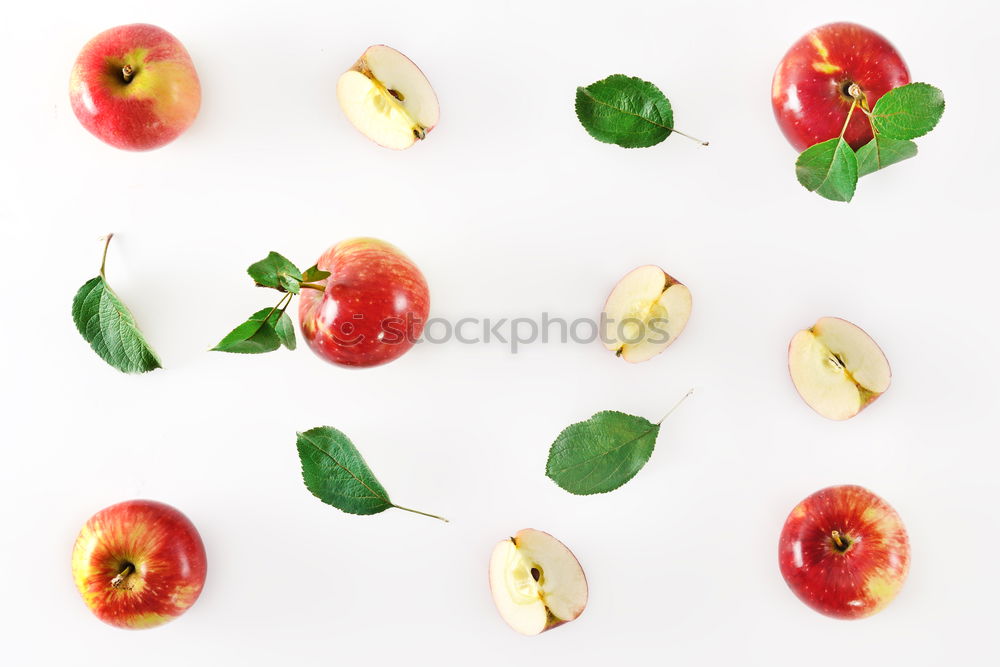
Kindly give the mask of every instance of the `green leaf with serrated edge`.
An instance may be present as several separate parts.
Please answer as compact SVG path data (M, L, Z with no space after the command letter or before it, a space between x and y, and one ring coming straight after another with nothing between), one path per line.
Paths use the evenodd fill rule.
M653 84L641 79L620 74L616 74L585 87L577 87L575 106L577 117L587 132L598 141L615 144L626 148L647 147L659 144L673 132L673 115L669 99Z
M930 132L941 119L945 106L942 90L925 83L910 83L891 90L878 99L871 112L871 120L877 133L891 139L906 140L917 138Z
M125 373L144 373L162 367L160 361L139 330L131 313L112 290L102 276L97 276L84 284L75 295L72 305L72 316L78 330L96 353L111 366Z
M877 134L871 141L860 148L857 152L858 169L859 177L864 176L891 165L916 156L918 151L917 145L911 141L891 139Z
M307 269L302 275L303 282L316 282L324 279L330 276L330 272L319 270L317 266L315 265Z
M290 350L296 349L297 342L294 327L291 319L287 312L282 313L275 326L275 330L281 344Z
M257 285L268 287L295 294L299 293L299 286L303 279L302 274L294 264L280 254L272 251L266 258L249 266L247 272Z
M802 152L796 162L796 175L800 183L809 190L813 191L830 200L848 202L853 198L858 178L858 161L853 149L841 138L828 140L814 145Z
M376 514L394 508L446 521L447 519L397 505L390 500L386 491L376 478L357 449L347 436L333 427L323 426L298 433L296 443L302 467L303 480L308 490L321 501L348 513L360 515Z
M281 345L281 339L276 329L276 325L279 315L279 311L273 308L265 308L251 315L249 319L237 327L224 337L212 350L232 353L249 354L267 353L278 349Z
M596 414L588 420L571 425L560 434L550 448L545 474L563 489L577 495L586 495L609 492L620 487L633 478L649 459L653 451L660 426L640 417L614 411L604 411Z

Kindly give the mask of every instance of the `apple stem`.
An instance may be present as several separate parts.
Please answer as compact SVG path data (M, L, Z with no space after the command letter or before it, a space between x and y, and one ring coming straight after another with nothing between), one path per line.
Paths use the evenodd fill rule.
M685 133L675 129L676 128L671 128L671 131L682 136L698 143L703 146L708 146L709 142L701 140Z
M111 586L116 589L121 588L128 577L135 572L135 566L131 563L126 563L125 567L111 580Z
M841 539L839 531L834 530L830 533L835 545L838 549L842 549L844 547L844 543Z
M688 397L693 394L695 388L691 388L685 395L678 400L675 404L657 423L658 426L662 424Z
M134 70L132 66L127 64L122 67L122 78L125 83L129 83L134 75Z
M424 516L440 520L440 521L448 523L451 521L443 517L409 508L393 504L392 507L405 511Z
M302 282L300 284L300 288L306 288L313 289L321 291L325 291L325 286L320 284L314 283L310 283Z
M105 236L105 243L103 251L101 264L99 273L101 278L105 278L105 269L106 259L110 242L114 234L110 233Z
M853 97L853 101L848 113L846 119L839 137L842 140L852 117L854 111L858 105L858 99ZM857 84L852 84L851 89L855 88Z

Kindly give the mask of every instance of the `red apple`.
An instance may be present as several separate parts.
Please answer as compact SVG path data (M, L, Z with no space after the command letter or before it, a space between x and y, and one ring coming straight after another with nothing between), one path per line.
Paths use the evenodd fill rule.
M207 567L204 546L194 525L179 511L163 503L145 500L134 500L115 504L100 511L89 519L80 532L74 547L72 561L73 576L86 604L98 618L114 626L131 629L150 628L170 621L185 612L198 598L204 583Z
M850 90L856 84L860 107L870 110L881 96L892 89L910 82L909 72L903 60L892 45L878 33L857 24L842 22L824 25L809 32L791 47L776 68L772 85L772 103L776 119L785 136L798 152L814 144L840 136L853 100ZM873 139L869 121L862 111L856 110L843 137L856 150Z
M880 497L859 486L844 485L825 488L811 495L796 506L787 518L779 540L779 565L786 583L803 602L821 613L837 618L854 619L867 617L883 609L898 593L907 575L910 557L908 536L901 519L894 509Z
M173 35L158 27L145 24L132 24L109 29L94 37L83 47L72 69L70 84L70 98L73 110L83 126L98 138L115 147L128 150L147 150L157 148L172 141L191 125L200 108L201 92L199 80L192 61L184 47Z
M325 252L317 262L318 268L332 275L319 283L325 286L323 290L302 289L299 307L299 320L303 335L311 349L323 359L342 366L370 367L392 361L410 349L421 334L429 312L429 292L424 277L414 263L394 246L373 238L357 238L338 243Z

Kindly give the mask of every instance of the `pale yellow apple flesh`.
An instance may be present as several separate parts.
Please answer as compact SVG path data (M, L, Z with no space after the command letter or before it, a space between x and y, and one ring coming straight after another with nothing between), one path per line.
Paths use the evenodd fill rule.
M857 326L840 318L823 317L811 328L797 332L790 342L788 354L789 371L796 389L805 402L819 414L833 420L844 420L853 417L888 389L891 378L891 370L884 354L872 338Z
M547 533L532 529L525 529L497 544L492 553L489 570L491 592L500 615L515 631L528 636L536 635L577 618L583 611L588 601L588 586L583 570L572 552L558 540Z
M604 346L627 361L635 363L647 360L660 353L673 343L686 326L692 310L692 299L690 290L657 266L647 265L633 270L620 280L609 296L604 307Z
M388 46L377 45L368 48L351 69L340 76L337 86L337 96L342 109L352 124L361 132L380 145L398 150L407 148L427 134L438 123L439 107L436 95L428 80L418 67L404 55Z

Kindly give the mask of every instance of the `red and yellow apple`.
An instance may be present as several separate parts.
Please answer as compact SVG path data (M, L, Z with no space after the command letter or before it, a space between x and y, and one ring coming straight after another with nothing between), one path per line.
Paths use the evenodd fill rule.
M408 351L419 338L428 317L430 298L426 281L417 266L397 248L381 240L370 238L355 238L338 243L326 251L316 263L320 270L329 272L330 276L319 282L323 290L302 289L299 307L299 323L304 337L311 349L323 359L342 366L369 367L392 361Z
M77 537L72 556L72 571L77 586L87 606L102 621L121 628L136 629L155 627L180 616L198 599L205 581L207 566L205 550L196 528L186 516L169 505L149 500L134 500L116 504L99 511L88 520Z
M796 506L787 518L779 539L779 563L781 572L790 589L806 604L818 612L840 619L855 619L867 617L881 610L895 598L907 576L910 559L910 545L904 525L895 510L880 497L859 486L845 485L826 488L811 495Z
M870 110L878 99L890 90L910 82L908 69L896 49L881 35L865 27L852 23L841 22L828 24L812 30L793 45L780 62L774 74L771 93L774 114L781 129L790 143L800 152L814 144L840 136L855 97L851 95L853 85L862 109ZM863 111L854 113L844 135L845 140L856 150L873 139L870 124Z
M82 49L72 69L70 84L71 106L82 125L98 138L117 148L138 151L154 149L171 142L192 124L200 108L201 92L199 80L192 61L184 46L172 35L159 27L145 24L130 24L106 30L89 41Z

